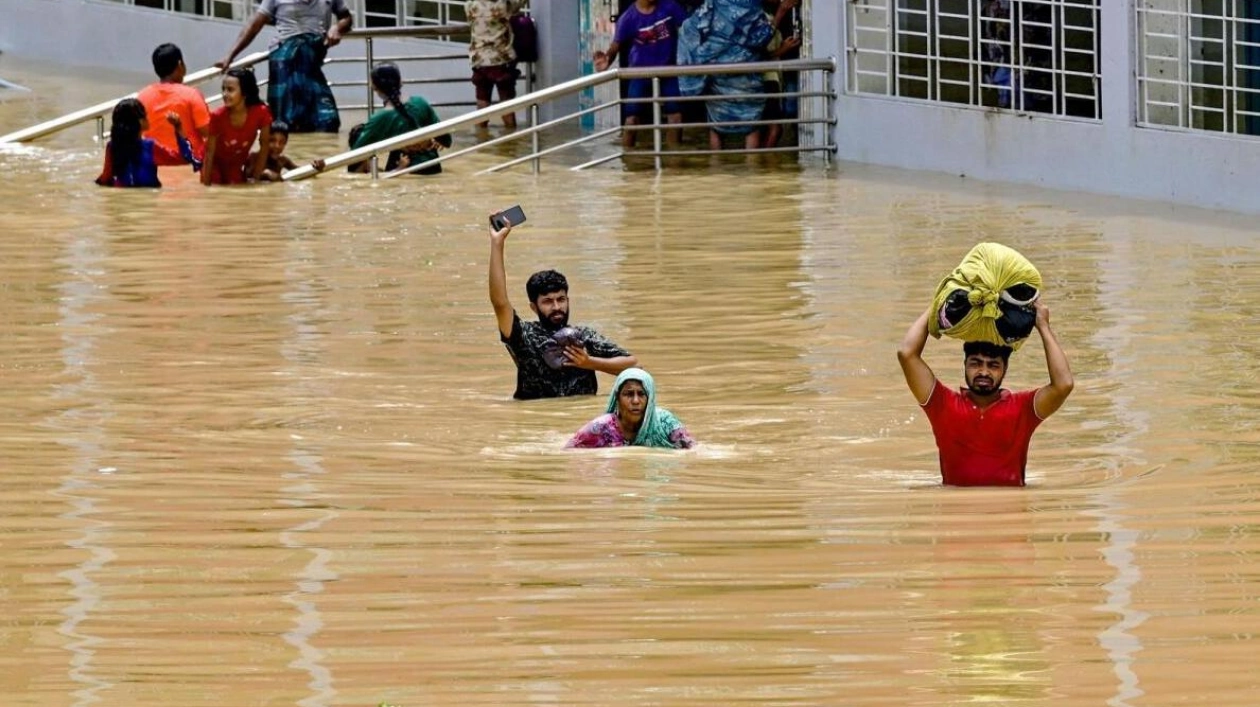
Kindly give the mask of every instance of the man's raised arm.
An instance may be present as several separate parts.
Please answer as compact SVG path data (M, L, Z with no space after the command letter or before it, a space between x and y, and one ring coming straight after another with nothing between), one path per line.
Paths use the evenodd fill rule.
M504 261L505 240L513 227L509 222L500 229L491 228L490 238L489 283L489 296L494 309L500 333L504 339L511 337L514 321L514 311L509 299L507 288Z
M1050 381L1049 384L1038 389L1034 399L1034 409L1039 418L1046 419L1060 408L1074 388L1074 378L1067 359L1050 326L1050 310L1039 298L1034 304L1036 311L1036 327L1042 339Z
M897 351L897 356L908 386L917 401L922 405L926 404L936 383L936 377L922 357L928 336L928 311L924 311L915 322L911 325Z

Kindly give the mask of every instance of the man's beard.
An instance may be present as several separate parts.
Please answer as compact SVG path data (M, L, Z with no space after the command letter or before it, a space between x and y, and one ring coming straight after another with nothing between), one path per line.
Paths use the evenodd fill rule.
M1000 378L996 380L992 379L992 383L984 388L977 386L975 377L973 379L967 382L968 389L974 394L981 396L985 396L994 394L1000 389L1002 381Z
M540 325L550 331L557 331L567 326L569 315L567 310L554 312L551 314L558 317L555 319L545 316L541 313L538 314Z

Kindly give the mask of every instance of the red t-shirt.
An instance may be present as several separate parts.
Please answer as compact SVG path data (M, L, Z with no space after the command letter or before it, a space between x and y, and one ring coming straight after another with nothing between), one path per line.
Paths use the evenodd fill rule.
M209 135L215 140L214 165L205 165L205 169L211 169L211 184L237 184L245 182L245 170L252 147L263 129L270 126L272 118L267 105L259 104L248 108L247 115L243 125L233 126L226 107L218 107L211 114Z
M952 390L937 381L923 408L931 424L938 448L943 484L965 486L990 485L1023 486L1028 449L1032 434L1041 422L1034 409L1035 389L1014 393L1002 388L998 400L983 410L973 403L964 389Z

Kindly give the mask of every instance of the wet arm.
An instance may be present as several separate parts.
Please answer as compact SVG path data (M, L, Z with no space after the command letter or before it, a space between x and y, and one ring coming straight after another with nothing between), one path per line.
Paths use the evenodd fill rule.
M207 139L205 152L204 165L201 174L201 180L202 184L207 186L211 185L215 155L217 144L217 136L212 135Z
M243 27L235 43L227 55L214 65L225 71L229 68L232 62L256 37L263 27L271 21L265 13L256 11L248 24Z
M504 260L505 239L511 229L510 225L502 230L492 230L490 239L491 245L489 268L489 297L495 312L499 330L503 338L511 337L514 321L514 311L509 299L507 290Z
M250 177L256 181L261 179L263 173L266 169L267 158L268 152L267 147L270 141L270 134L271 132L269 124L264 124L259 133L259 143L260 149L254 157L251 168Z
M936 376L922 357L928 336L928 311L924 311L910 327L897 351L897 356L908 386L920 405L926 404L936 383Z
M638 365L636 357L597 333L591 332L584 346L566 346L565 353L571 366L606 373L614 376L626 369Z
M1074 378L1068 361L1050 325L1048 310L1038 301L1037 306L1038 314L1036 326L1041 337L1045 352L1047 368L1051 383L1038 389L1034 399L1034 409L1039 418L1045 419L1058 410L1063 404L1074 388Z
M633 355L626 355L606 358L592 357L589 358L590 364L589 368L593 370L616 376L626 369L637 365L637 358Z
M177 142L178 152L174 156L191 165L195 171L200 171L202 167L202 163L197 159L193 152L191 144L184 132L181 124L173 124ZM155 143L155 148L160 149L165 152L170 153L170 149L161 144Z

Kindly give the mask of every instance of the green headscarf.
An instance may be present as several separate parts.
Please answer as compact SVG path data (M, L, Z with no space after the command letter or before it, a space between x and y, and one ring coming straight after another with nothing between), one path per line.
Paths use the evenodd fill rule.
M624 383L637 380L643 387L648 397L644 418L640 428L632 444L636 446L674 448L669 436L674 430L681 426L681 422L669 411L656 405L656 395L653 377L643 369L631 367L625 370L617 376L611 391L606 409L606 413L617 414L618 395Z

